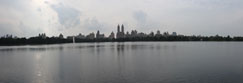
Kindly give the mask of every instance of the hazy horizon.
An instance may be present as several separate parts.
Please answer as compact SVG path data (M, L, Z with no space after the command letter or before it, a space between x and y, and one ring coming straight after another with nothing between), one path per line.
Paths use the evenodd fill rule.
M125 31L130 31L135 29L141 32L150 33L148 32L160 30L162 32L168 31L169 32L177 32L178 34L189 35L204 35L206 36L219 34L224 36L228 35L235 36L242 36L243 24L243 0L131 0L101 0L34 0L0 0L0 36L7 34L18 35L16 36L25 37L36 36L40 33L45 33L49 36L56 36L61 33L66 36L71 35L76 35L79 33L87 34L99 30L107 36L112 32L116 32L116 28L118 24L125 24Z

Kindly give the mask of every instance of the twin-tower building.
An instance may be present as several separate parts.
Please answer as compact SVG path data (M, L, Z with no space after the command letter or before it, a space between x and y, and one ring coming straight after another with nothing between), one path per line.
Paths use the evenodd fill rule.
M125 37L124 26L122 23L121 28L119 24L118 23L117 30L116 38L124 38Z

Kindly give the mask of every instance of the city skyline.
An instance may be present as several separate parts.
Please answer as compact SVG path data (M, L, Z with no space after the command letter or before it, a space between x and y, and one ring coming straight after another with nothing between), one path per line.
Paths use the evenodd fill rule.
M98 29L96 33L92 32L88 34L84 35L86 34L79 33L78 35L71 36L67 36L67 39L72 39L74 37L80 39L86 39L84 38L93 39L100 39L104 38L115 39L127 38L132 37L138 37L153 36L157 35L166 36L164 35L169 36L177 36L177 32L168 33L170 32L166 31L168 32L164 31L166 32L160 32L160 30L154 31L149 32L151 33L147 33L136 31L138 30L125 31L125 27L122 23L121 26L119 23L117 26L117 31L115 32L113 31L109 33L111 34L107 35L106 35L99 30ZM62 39L63 37L63 36L62 32L59 36L61 35ZM183 36L182 34L179 35Z
M22 45L41 44L49 44L68 43L73 43L92 42L118 42L137 41L243 41L243 37L241 36L234 36L226 35L228 36L214 35L209 36L199 35L189 35L177 34L177 32L170 32L172 33L166 32L162 32L159 30L155 31L157 32L152 31L149 33L140 32L136 30L126 31L125 32L125 27L122 23L121 25L118 24L116 28L117 28L117 31L115 32L111 31L110 35L106 35L99 30L98 29L96 33L92 32L86 35L82 33L80 33L77 35L67 35L67 37L66 37L61 33L57 36L49 36L45 34L47 33L40 33L39 35L30 37L20 37L12 35L7 35L0 37L0 46L3 45Z
M116 38L117 39L122 38L126 38L130 36L133 37L137 36L138 37L142 35L147 36L151 35L153 36L157 34L158 35L166 35L170 36L168 35L176 36L178 35L177 32L173 32L169 33L168 31L164 31L164 32L160 30L152 31L151 31L148 33L142 32L137 30L125 31L125 25L123 24L118 24L116 28L117 29L115 32L115 30L109 33L107 34L109 35L104 35L106 34L100 31L101 30L96 30L96 32L94 31L87 34L82 34L84 33L80 32L74 35L66 35L62 33L58 34L60 35L55 35L49 36L45 34L47 33L39 33L36 35L31 37L40 37L44 38L49 37L53 37L68 38L66 39L70 38L75 37L79 39L92 38L90 39L98 38L96 39L104 38L108 38L112 39ZM8 38L8 37L12 38L16 37L21 38L21 37L14 35L10 34L6 34L2 36L0 36L0 37L4 37ZM184 36L183 34L179 34L179 35Z
M0 0L0 36L7 34L11 34L16 35L22 37L29 37L34 36L39 33L46 33L47 36L59 35L61 33L68 35L75 35L79 33L89 34L89 32L93 32L99 30L107 35L114 30L114 26L120 23L126 25L128 31L137 30L147 33L158 30L176 32L187 35L204 35L208 36L217 34L225 36L229 35L236 36L242 36L243 17L243 1L241 0L173 0L121 0L106 0L102 1L98 0Z

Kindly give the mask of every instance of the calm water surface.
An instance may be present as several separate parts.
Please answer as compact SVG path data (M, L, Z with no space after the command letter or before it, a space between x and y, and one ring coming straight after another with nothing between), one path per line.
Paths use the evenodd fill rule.
M90 43L68 44L47 45L27 46L0 46L0 83L243 83L243 43L239 42L126 42L124 43Z

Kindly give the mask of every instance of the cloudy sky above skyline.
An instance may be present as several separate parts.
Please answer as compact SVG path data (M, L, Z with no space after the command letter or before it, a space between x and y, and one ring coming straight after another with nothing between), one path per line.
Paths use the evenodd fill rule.
M117 24L125 24L125 31L129 31L135 29L139 31L148 33L152 31L160 30L161 31L178 32L179 34L192 35L217 35L215 34L224 35L243 36L243 0L0 0L0 36L7 34L11 34L23 37L37 36L40 33L45 33L49 36L55 36L61 33L65 35L76 35L79 33L87 34L91 32L95 32L99 30L107 35L112 31L116 32L116 28Z

